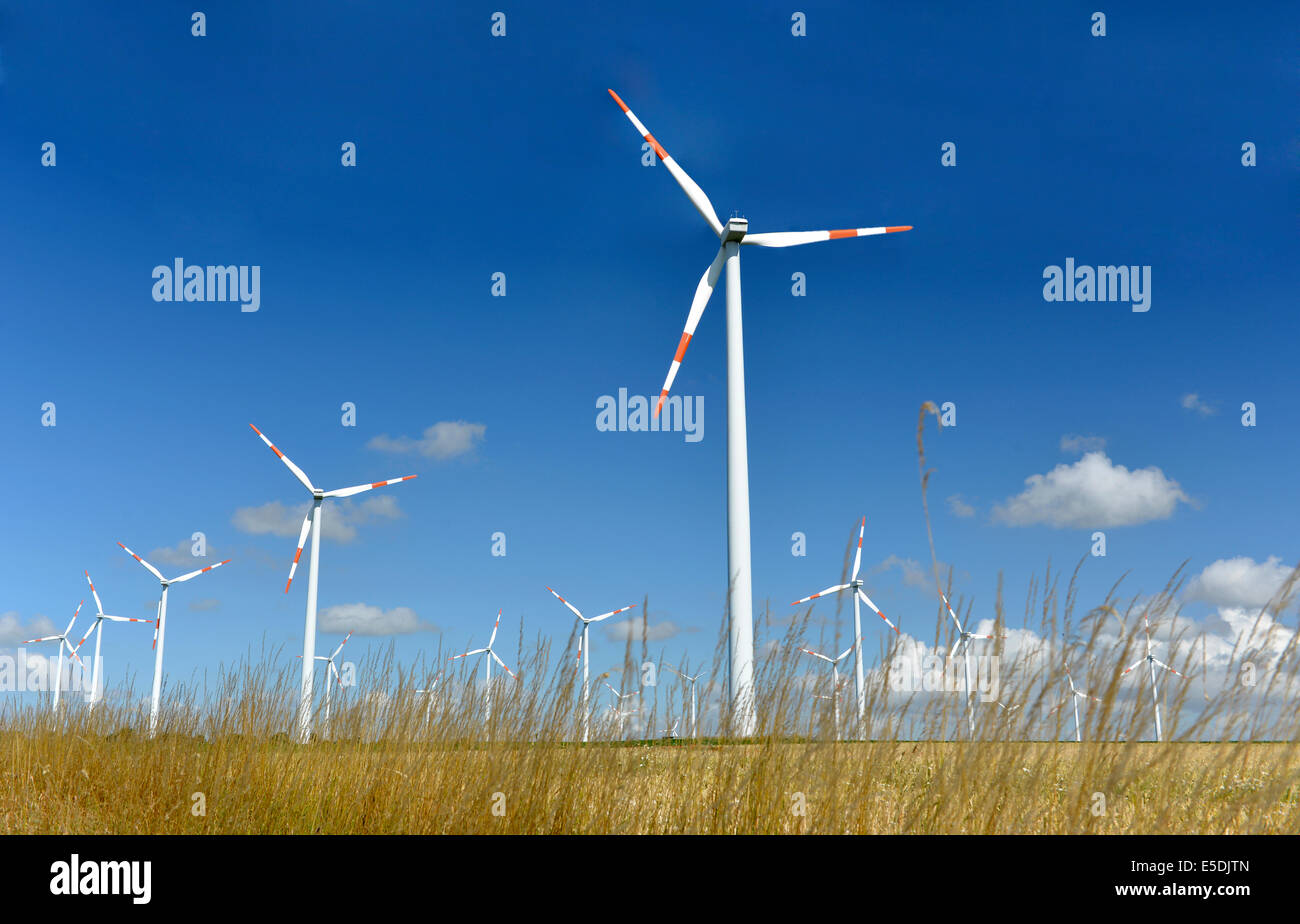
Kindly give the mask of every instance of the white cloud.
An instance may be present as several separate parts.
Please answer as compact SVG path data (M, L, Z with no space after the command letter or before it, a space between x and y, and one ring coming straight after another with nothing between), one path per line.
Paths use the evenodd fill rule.
M155 565L162 563L189 570L203 567L207 564L221 560L214 549L208 545L206 549L206 557L197 557L192 554L193 544L193 539L183 539L173 546L153 549L145 558Z
M331 501L326 506L322 522L322 533L326 539L345 543L355 540L359 525L383 519L395 519L403 516L395 497L389 494L382 494L367 499L358 504L349 499ZM232 524L243 532L255 535L272 535L296 539L300 532L303 520L311 504L307 502L295 505L285 505L277 500L259 506L238 508L232 518Z
M1217 413L1215 408L1200 399L1197 393L1188 393L1182 397L1181 402L1182 407L1200 414L1203 416L1209 416Z
M472 452L484 438L486 428L485 424L462 421L443 421L426 428L420 439L403 436L392 438L385 434L374 437L367 443L367 448L388 452L406 454L417 452L421 455L439 460L445 460Z
M209 611L217 609L220 605L220 601L214 598L204 598L189 603L188 607L192 611Z
M1105 449L1106 441L1104 437L1069 434L1061 437L1059 445L1060 451L1073 454L1100 451Z
M14 645L31 638L43 637L54 634L58 631L49 618L45 616L35 616L31 621L24 625L21 621L16 611L8 611L0 614L0 646Z
M642 624L640 620L627 620L610 624L605 627L605 635L610 641L625 643L629 641L638 642L643 638L642 629ZM658 623L652 623L645 627L645 639L649 642L663 641L674 638L680 633L680 629L669 619Z
M1203 601L1219 607L1253 609L1257 611L1268 603L1290 575L1293 569L1276 556L1271 556L1263 563L1247 557L1217 560L1208 566L1189 583L1185 596L1189 600Z
M352 632L357 635L376 636L407 634L422 631L437 631L436 626L420 620L415 611L407 607L395 607L388 610L359 602L326 607L321 610L319 616L319 630L323 632L336 633Z
M976 512L975 508L970 504L964 501L960 494L955 494L948 497L946 501L950 511L956 516L962 518L969 518L975 516Z
M1102 452L1089 452L1073 464L1060 464L1045 475L1032 475L1025 479L1026 490L994 507L994 520L1014 526L1044 524L1059 528L1101 528L1135 525L1172 516L1179 502L1192 503L1177 482L1167 478L1158 467L1131 470L1114 463Z

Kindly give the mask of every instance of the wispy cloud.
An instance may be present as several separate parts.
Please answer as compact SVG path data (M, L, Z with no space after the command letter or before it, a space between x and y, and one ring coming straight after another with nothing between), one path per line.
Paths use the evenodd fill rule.
M35 616L28 622L24 624L16 611L8 611L0 614L0 646L14 645L31 638L47 636L53 634L58 631L47 616Z
M951 513L960 518L967 518L974 517L976 513L975 507L968 503L962 498L960 494L954 494L949 496L946 500L947 505Z
M162 563L181 568L195 569L220 559L213 547L207 545L205 557L197 557L192 554L193 544L192 539L182 539L173 546L154 548L145 558L155 565Z
M189 609L193 611L201 612L214 610L220 607L220 600L213 598L205 598L188 603Z
M638 642L643 638L643 627L640 620L629 620L621 622L616 622L606 625L604 632L609 641L625 643L629 641ZM645 627L644 637L650 642L655 642L669 640L677 636L681 630L671 620L666 620L656 623L651 623Z
M352 632L362 636L381 636L407 634L423 631L438 631L437 627L420 619L412 608L399 606L386 610L376 606L359 602L336 605L324 608L320 611L319 627L321 632L342 633Z
M390 453L407 454L415 453L438 460L444 460L471 453L485 438L486 424L462 421L440 421L425 429L421 438L414 438L406 436L390 437L386 434L376 436L369 441L367 448Z
M1192 503L1177 482L1170 479L1157 467L1131 470L1114 463L1102 452L1090 452L1073 464L1060 464L1046 474L1035 474L1025 479L1026 490L994 507L994 520L1013 526L1048 525L1059 528L1101 528L1135 525L1172 516L1179 502Z
M355 540L359 526L381 520L392 520L404 516L395 497L389 494L381 494L356 503L349 499L330 502L328 510L323 517L321 529L325 539L346 543ZM311 504L307 502L291 505L273 501L259 506L238 508L232 518L232 524L241 531L253 535L271 535L296 539L300 532L303 520Z
M1061 452L1074 454L1101 451L1106 447L1106 441L1104 437L1068 434L1061 437L1059 447Z
M1203 416L1209 416L1217 413L1217 409L1200 399L1198 393L1188 393L1182 397L1181 404L1183 408L1197 413Z

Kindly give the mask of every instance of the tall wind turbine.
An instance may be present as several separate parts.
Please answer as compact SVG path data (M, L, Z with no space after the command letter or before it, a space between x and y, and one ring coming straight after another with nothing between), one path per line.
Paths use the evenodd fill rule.
M493 660L514 679L515 676L494 651L493 647L499 626L502 610L499 609L498 615L486 647L472 650L448 659L452 661L475 655L484 654L488 656L485 660L486 667L484 700L485 704L485 724L490 723L491 717L491 666Z
M910 230L911 226L897 226L797 232L748 233L747 219L732 217L724 227L704 191L689 177L611 88L608 92L685 193L722 244L698 284L686 323L654 413L658 417L699 321L725 265L727 274L726 313L727 371L727 489L729 654L729 688L734 732L746 737L756 733L756 715L753 688L753 626L747 444L739 250L741 243L769 247L786 247L813 242Z
M155 652L155 665L152 689L149 736L155 736L159 717L168 592L170 585L186 582L206 572L222 566L231 560L226 560L197 570L172 579L165 579L156 568L124 545L118 541L119 546L150 572L161 583L161 593L157 611L153 644Z
M689 685L691 700L690 727L692 738L697 737L698 733L697 714L697 704L696 683L703 674L703 669L692 677L668 664L663 666L677 675Z
M975 727L970 672L969 649L971 641L976 639L987 640L993 640L997 636L976 634L965 630L949 603L945 595L940 594L947 610L955 624L959 634L949 654L949 661L960 653L963 659L967 705L968 725L971 737L974 737Z
M581 664L583 672L581 692L581 723L582 741L586 743L589 739L590 722L589 701L589 625L596 623L634 608L634 604L589 618L583 616L579 610L548 586L546 588L575 615L581 624L581 636L579 644L578 660Z
M854 607L854 638L860 638L862 634L860 614L860 601L864 603L898 634L899 630L870 599L862 589L864 583L859 577L862 554L862 546L865 527L865 515L861 519L858 543L850 583L833 586L807 597L793 602L795 606L847 589L852 592ZM866 708L865 673L861 646L855 646L855 676L857 704L857 716L860 734L865 732Z
M832 690L833 718L836 740L840 740L841 736L839 716L839 696L840 682L838 670L838 664L860 645L860 636L853 644L839 655L833 659L827 655L805 648L799 648L802 652L826 662L830 665L832 676Z
M1152 642L1147 614L1144 612L1143 616L1146 646L1146 655L1122 672L1124 676L1144 663L1148 665L1151 684L1155 720L1156 742L1162 741L1162 728L1156 676L1156 668L1158 667L1177 676L1187 678L1183 674L1154 657L1152 650Z
M59 645L59 650L56 673L54 679L52 694L52 709L54 716L58 714L62 676L63 659L65 647L73 659L84 668L84 664L70 643L68 637L83 605L84 600L79 602L78 606L72 618L65 629L64 633L23 641L23 645L52 641L57 641Z
M77 651L86 641L92 632L96 633L95 651L92 672L92 692L87 709L92 711L101 695L101 660L100 656L102 636L102 625L103 621L146 623L151 621L144 619L117 616L104 613L101 600L87 571L83 571L91 590L96 607L96 617L76 647Z
M1060 703L1048 712L1048 717L1070 702L1073 706L1074 723L1076 736L1076 742L1081 742L1081 728L1078 705L1079 699L1090 700L1098 703L1102 702L1099 698L1077 688L1073 683L1072 676L1069 670L1068 663L1064 663L1064 667L1069 693Z
M321 518L324 498L344 498L377 488L416 478L416 474L383 481L327 491L315 487L302 470L287 457L255 426L249 425L312 495L313 502L304 519L285 590L288 594L310 528L312 543L309 570L303 652L303 671L298 715L299 739L305 743L310 736L317 615L317 600Z

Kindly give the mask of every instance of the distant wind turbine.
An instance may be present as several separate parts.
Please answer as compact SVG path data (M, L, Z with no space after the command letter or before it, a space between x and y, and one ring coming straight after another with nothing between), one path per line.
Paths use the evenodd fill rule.
M1127 674L1144 663L1148 665L1151 684L1155 722L1156 742L1162 741L1162 727L1158 696L1158 689L1156 677L1156 667L1180 677L1187 678L1183 674L1161 661L1155 658L1152 652L1152 643L1147 612L1143 612L1143 619L1145 635L1146 653L1143 657L1122 672L1122 676Z
M1067 663L1064 663L1064 670L1068 688L1068 695L1056 706L1048 712L1048 717L1069 703L1072 703L1076 738L1076 742L1081 742L1081 726L1079 714L1078 701L1082 699L1102 703L1099 698L1079 689L1075 686Z
M72 618L65 629L64 633L23 641L23 645L54 641L59 643L57 666L52 689L52 713L57 716L59 707L64 650L66 649L71 658L84 668L84 664L70 643L68 637L85 600L79 602L78 606Z
M698 736L697 711L697 700L696 685L699 678L703 675L704 671L697 672L694 676L690 676L680 670L669 665L664 665L665 668L682 678L689 686L691 701L690 724L690 733L693 738Z
M93 711L95 705L102 696L101 683L101 657L102 625L103 621L147 623L152 621L144 619L117 616L104 613L101 600L87 571L83 571L89 584L96 607L96 617L76 647L77 651L86 641L92 632L96 633L95 650L92 671L92 691L88 706L88 711Z
M581 733L583 742L589 741L590 723L589 690L589 626L593 624L635 608L634 604L589 618L583 616L581 612L568 601L547 585L546 589L570 610L581 623L581 635L579 643L578 660L582 667L581 708Z
M753 687L753 623L746 415L739 251L742 244L776 247L910 230L911 226L896 226L796 232L748 233L748 220L733 216L724 227L704 191L677 163L611 88L608 92L642 138L649 145L721 242L717 255L699 280L684 329L653 414L658 417L698 324L725 265L727 276L726 307L727 379L727 521L728 543L729 689L734 731L745 737L754 735L757 721Z
M316 655L316 660L325 662L327 666L325 681L324 709L323 722L327 736L331 734L332 727L330 722L331 708L331 694L334 681L341 687L343 682L335 660L340 654L353 633L349 631L343 640L330 656Z
M806 654L822 660L830 665L832 677L832 692L833 718L836 740L840 740L841 734L839 716L839 697L840 681L838 669L838 664L859 646L860 638L848 648L834 658L807 648L798 649Z
M161 595L158 604L154 638L155 662L152 690L149 726L149 736L153 737L156 733L159 719L164 645L165 640L168 591L170 586L188 581L204 573L229 563L229 559L194 571L172 579L165 579L156 568L119 541L119 546L151 573L161 583Z
M249 425L312 495L313 502L304 519L285 590L287 595L310 529L312 540L309 570L303 655L303 670L298 715L298 737L304 744L310 737L317 622L317 600L321 521L324 498L345 498L377 488L416 478L414 474L383 481L327 491L315 487L303 471L286 456L255 426Z
M965 630L949 603L945 595L940 594L947 610L955 624L959 634L949 654L949 661L958 654L962 655L963 660L967 706L968 726L971 737L974 738L975 728L971 682L969 652L970 641L977 639L984 640L994 640L997 636L976 634Z
M500 609L488 643L486 647L472 650L449 658L450 661L481 654L486 654L485 662L486 666L484 702L485 708L485 723L490 723L491 717L491 665L494 660L513 680L515 676L495 652L492 647L495 641L502 613Z

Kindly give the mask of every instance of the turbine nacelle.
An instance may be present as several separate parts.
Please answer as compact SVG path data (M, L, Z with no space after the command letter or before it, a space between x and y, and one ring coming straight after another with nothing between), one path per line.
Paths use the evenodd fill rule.
M748 220L742 217L732 217L723 229L723 233L719 235L724 242L740 242L744 237L748 231Z

